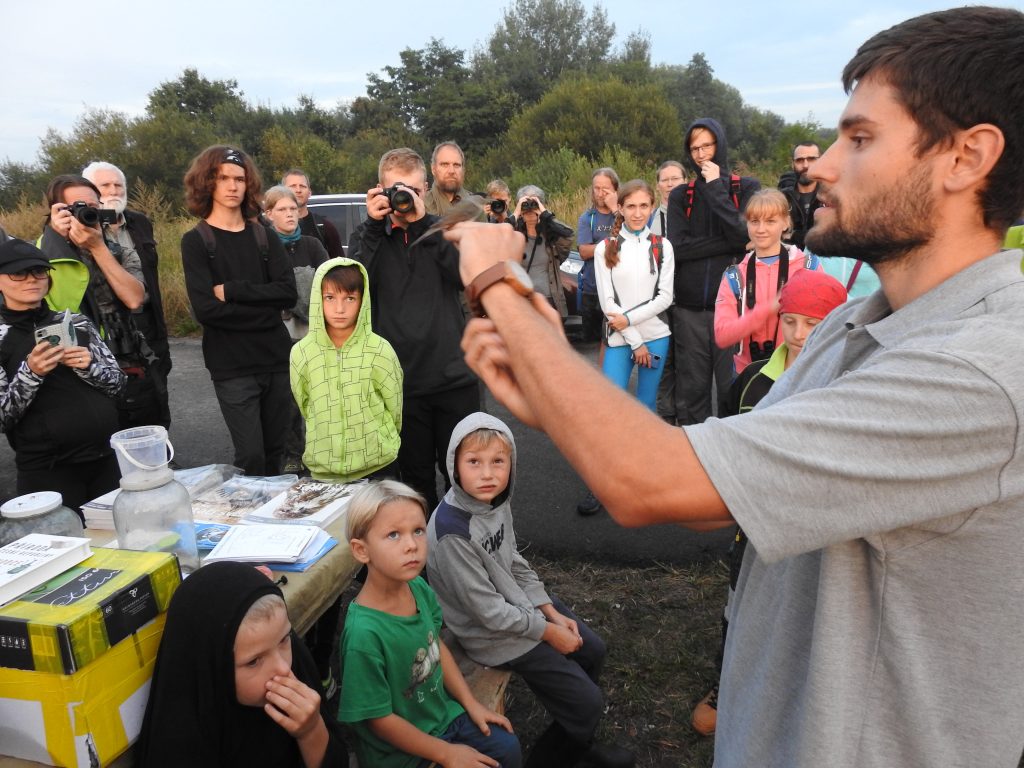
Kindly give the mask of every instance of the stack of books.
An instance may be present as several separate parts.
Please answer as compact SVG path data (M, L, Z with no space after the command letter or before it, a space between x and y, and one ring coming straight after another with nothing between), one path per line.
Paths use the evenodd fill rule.
M322 530L342 517L354 491L364 483L334 484L288 475L269 477L251 477L238 474L236 469L221 464L193 469L175 471L175 478L189 489L198 548L210 552L203 561L238 560L271 564L277 570L306 570L338 542ZM113 529L112 505L118 491L114 491L85 504L83 508L88 528ZM282 549L284 542L295 543L295 533L273 532L274 527L289 528L311 528L319 533L305 540L298 551ZM243 542L247 546L260 545L261 549L245 550L248 556L239 556ZM234 530L257 527L258 531Z
M91 555L90 539L34 533L23 537L0 548L0 605L5 604L80 563Z

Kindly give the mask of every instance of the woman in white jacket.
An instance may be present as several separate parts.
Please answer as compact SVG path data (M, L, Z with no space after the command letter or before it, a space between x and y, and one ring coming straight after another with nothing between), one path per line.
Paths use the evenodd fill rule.
M653 411L664 358L669 348L670 328L658 316L672 304L675 261L671 242L651 233L647 226L654 204L654 192L647 182L637 179L622 185L618 191L619 208L611 237L597 245L594 259L600 304L607 321L608 340L602 366L606 376L625 389L635 364L638 368L637 398Z

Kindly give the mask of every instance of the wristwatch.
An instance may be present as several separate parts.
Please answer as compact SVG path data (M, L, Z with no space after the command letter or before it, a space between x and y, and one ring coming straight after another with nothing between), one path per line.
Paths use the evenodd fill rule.
M504 282L512 287L516 292L525 297L530 297L534 291L533 283L527 272L519 263L512 261L502 261L493 265L475 277L465 289L465 295L471 312L476 316L485 317L481 302L481 296L488 289L497 283Z

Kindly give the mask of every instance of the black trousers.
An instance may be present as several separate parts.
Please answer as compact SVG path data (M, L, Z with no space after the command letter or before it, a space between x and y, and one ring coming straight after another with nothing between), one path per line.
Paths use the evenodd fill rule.
M604 315L601 309L598 294L582 292L580 296L580 309L582 325L582 340L586 342L601 341Z
M551 595L553 605L560 613L575 620L583 640L581 649L565 656L543 641L530 651L502 666L519 674L547 711L578 749L585 749L591 742L604 710L603 695L597 683L606 654L606 646L602 639L557 598Z
M448 446L453 429L463 418L479 410L481 402L479 383L469 385L433 394L404 398L401 443L398 459L402 480L424 496L430 513L436 508L438 501L435 467L440 469L447 490L451 484L446 465Z
M234 446L234 464L246 474L252 476L272 476L280 473L294 404L287 371L229 378L213 382L219 405Z
M19 470L17 474L17 494L21 495L41 491L56 491L61 493L64 506L72 509L84 520L84 516L80 509L81 505L118 487L121 475L115 455L111 453L101 458L81 463L60 463L51 468L32 470Z
M728 397L729 388L734 377L733 356L735 349L734 345L722 350L717 346L714 336L714 311L696 310L673 306L671 315L675 381L674 392L676 417L680 425L699 424L712 415L712 388L716 391L718 412Z

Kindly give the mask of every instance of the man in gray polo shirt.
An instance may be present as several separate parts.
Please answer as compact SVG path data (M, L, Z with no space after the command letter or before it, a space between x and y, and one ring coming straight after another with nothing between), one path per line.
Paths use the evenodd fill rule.
M835 143L811 170L824 202L806 239L812 250L863 259L877 270L882 290L835 310L811 335L800 358L752 413L675 430L620 393L571 353L544 301L523 299L514 273L493 281L495 261L517 259L523 246L508 229L461 224L447 235L460 245L462 277L488 317L470 323L463 344L470 365L519 419L546 430L614 517L627 527L672 521L702 530L737 521L750 537L737 587L721 685L715 763L718 768L749 766L955 766L1016 767L1024 745L1024 557L1019 553L1024 536L1024 289L1020 251L999 252L1005 231L1024 209L1024 45L1024 13L1009 9L965 7L919 17L880 33L863 45L843 73L850 95ZM615 413L613 421L572 419L579 411ZM572 387L572 403L559 396Z

